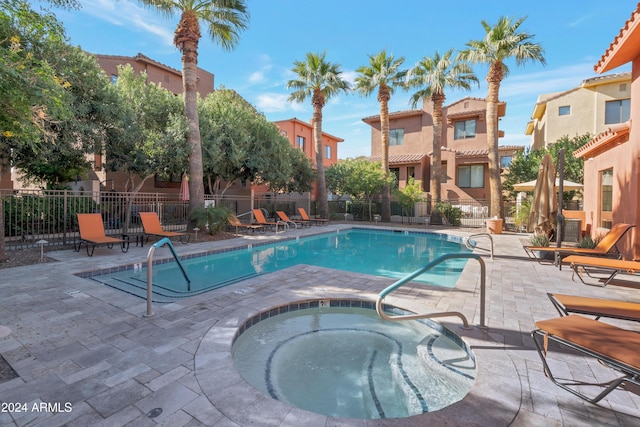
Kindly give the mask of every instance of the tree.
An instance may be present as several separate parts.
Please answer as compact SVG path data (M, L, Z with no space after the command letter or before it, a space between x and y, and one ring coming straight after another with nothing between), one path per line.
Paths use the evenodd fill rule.
M275 191L309 191L313 171L303 152L290 146L289 141L281 135L279 129L233 90L219 89L200 102L200 124L203 142L204 170L210 191L215 194L222 194L237 180L265 183Z
M190 176L189 187L190 196L189 205L189 211L204 207L204 194L202 146L199 125L196 87L197 81L197 69L198 45L201 37L200 22L204 23L213 41L218 43L222 48L230 50L238 43L239 33L247 27L248 13L245 0L141 0L144 5L157 8L169 17L175 12L179 12L181 17L174 35L174 44L182 54L182 68L184 113L188 124L186 138L190 150L189 155L189 172Z
M516 20L506 17L501 17L493 27L484 21L480 21L486 33L483 39L470 41L466 44L467 48L459 53L459 58L473 63L483 63L488 65L488 70L486 78L488 85L486 121L487 125L487 136L489 148L489 175L491 199L489 215L504 217L498 145L498 113L499 91L501 82L508 74L509 70L505 61L511 58L515 59L517 65L523 65L529 61L546 64L543 47L531 41L534 36L526 32L519 32L519 28L526 18L520 18Z
M67 105L69 116L65 118L59 118L45 125L45 133L53 137L55 143L47 144L44 138L37 144L20 144L13 148L12 160L15 167L20 168L26 178L36 181L45 181L48 188L61 188L79 176L85 176L90 164L86 154L102 153L104 143L119 126L116 122L120 107L116 92L93 56L88 55L79 48L61 42L51 52L49 62L58 79L65 82Z
M421 182L416 180L412 177L410 177L406 185L403 189L397 189L396 193L403 210L409 217L413 216L416 203L420 202L425 200L424 194L421 187Z
M184 116L183 107L180 99L167 90L152 83L148 84L146 73L136 74L130 65L119 67L116 88L121 104L119 133L115 133L107 140L106 153L106 165L109 170L126 172L128 176L127 186L131 192L124 228L129 224L131 202L146 180L152 178L155 174L172 175L177 176L186 168L188 153L185 136L187 131L187 126Z
M339 64L333 64L325 60L326 52L320 54L307 52L306 61L295 61L293 71L297 75L298 79L288 81L287 88L295 90L289 95L289 100L301 103L310 97L313 108L313 126L316 161L317 185L317 200L319 204L319 213L321 218L329 218L329 213L323 159L322 132L322 110L327 100L333 96L349 90L349 83L342 78L342 72Z
M369 96L374 90L378 89L377 99L380 105L381 144L382 152L382 167L386 176L389 176L389 136L390 132L389 123L389 114L388 103L392 95L397 87L403 87L405 78L407 71L399 69L404 62L404 56L396 59L391 55L387 55L386 49L375 55L368 55L369 59L369 65L360 67L356 71L359 75L355 78L356 85L355 90L364 96ZM383 189L382 194L382 206L381 213L382 221L390 221L390 189L387 184Z
M513 184L531 181L537 179L539 169L542 157L546 154L551 154L553 159L558 159L558 153L561 149L565 149L564 179L579 183L583 183L584 173L584 159L575 157L570 154L575 151L590 141L593 137L589 133L579 136L577 135L571 138L564 136L541 150L531 151L527 150L523 153L518 153L512 161L504 177L504 183L505 189L509 191L512 197L516 197L517 192L513 190ZM565 191L563 196L565 200L572 200L575 195L576 191Z
M367 202L369 209L369 220L372 221L372 206L373 198L381 192L385 185L392 185L394 178L386 174L382 168L380 162L371 162L365 158L358 158L341 161L331 166L327 170L327 186L333 192L339 195L349 195L353 201Z
M52 142L53 136L47 134L47 125L54 120L69 117L70 113L67 107L67 94L65 82L57 77L53 68L49 65L47 52L51 46L56 46L65 41L64 30L53 14L49 13L40 14L32 10L28 2L17 0L4 0L0 9L0 91L3 105L0 109L0 177L4 166L8 161L14 147L33 146L44 139L48 143ZM49 3L71 8L78 5L74 0L53 0ZM4 231L0 236L0 261L6 261ZM4 209L2 196L0 199L0 230L4 230Z
M410 97L414 109L420 101L430 100L433 104L433 131L431 164L430 187L431 197L434 203L441 202L441 150L442 120L443 116L442 107L445 100L445 90L449 88L470 90L472 81L478 84L478 80L468 63L453 58L453 48L442 56L436 51L433 57L425 57L421 60L409 71L407 85L411 88L420 88Z

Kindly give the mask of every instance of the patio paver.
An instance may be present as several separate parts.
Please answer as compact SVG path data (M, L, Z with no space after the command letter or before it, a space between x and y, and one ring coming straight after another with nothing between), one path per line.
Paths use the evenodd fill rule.
M529 335L535 321L558 316L545 292L563 293L640 302L640 285L594 287L571 282L571 271L529 261L520 244L523 235L506 233L494 236L496 255L493 261L481 250L487 269L486 329L476 327L480 320L478 262L469 261L454 290L420 286L406 287L387 298L390 304L417 311L462 311L475 327L464 331L456 318L440 320L461 336L473 347L479 366L478 378L471 392L462 401L440 411L400 420L339 420L303 411L266 397L246 384L233 367L229 347L236 326L257 312L295 300L307 298L362 298L374 301L377 293L395 280L302 265L251 279L167 305L153 304L154 316L145 318L146 301L74 275L79 272L145 261L148 249L132 247L127 254L98 247L92 259L71 250L47 252L59 262L0 270L0 325L11 327L11 335L0 340L0 352L20 376L0 385L0 402L26 403L27 412L0 412L1 426L126 425L295 426L420 426L428 424L537 426L542 425L637 425L640 421L640 397L634 393L616 390L598 405L589 404L553 385L545 376ZM565 376L579 380L610 378L612 372L592 360L568 353L552 360ZM179 254L186 254L272 239L272 233L216 242L175 245ZM278 238L349 228L348 224L334 224L324 227L314 227L279 233ZM63 412L32 411L42 403L50 406L56 402L62 404ZM430 230L465 236L479 230L443 229ZM626 327L638 329L636 324L612 321ZM487 239L477 239L480 247L488 247ZM160 248L155 257L169 256ZM71 410L64 411L65 402L71 403Z

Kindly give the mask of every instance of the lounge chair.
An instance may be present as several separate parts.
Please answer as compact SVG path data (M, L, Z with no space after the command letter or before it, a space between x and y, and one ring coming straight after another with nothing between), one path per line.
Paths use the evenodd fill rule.
M534 246L523 246L524 250L530 258L540 261L533 252L542 251L553 252L555 255L555 262L561 268L563 257L570 255L609 256L619 256L619 251L616 245L629 230L636 225L626 224L615 224L610 230L600 241L595 248L558 247Z
M298 211L301 217L304 221L311 221L315 223L316 225L325 224L329 224L330 220L331 219L315 218L310 218L305 209L299 206Z
M294 220L290 219L287 214L283 211L276 211L276 213L280 219L280 220L285 222L289 224L293 224L294 228L298 228L298 224L300 227L307 226L311 226L311 221L303 220L297 220L299 219Z
M640 262L636 261L575 255L570 255L563 259L563 262L568 263L571 267L573 271L572 280L577 275L583 284L594 286L607 286L619 273L628 274L640 274ZM589 283L584 280L584 274L590 277L600 280L602 284ZM604 274L604 276L595 276L599 273Z
M260 225L271 228L275 228L276 233L279 225L283 226L283 229L288 228L288 225L284 222L280 221L274 222L267 221L262 210L260 209L253 209L252 211L256 222Z
M236 215L231 214L228 219L230 225L235 228L237 235L240 228L247 231L251 230L253 233L257 230L264 231L264 225L251 224L247 224L243 223L238 219Z
M561 316L566 316L572 313L586 315L594 316L596 321L602 317L634 321L640 321L640 304L636 303L614 300L559 294L547 293L547 295Z
M591 403L596 403L618 387L622 386L626 383L630 383L640 386L640 334L614 326L610 324L573 314L563 317L535 322L536 329L532 331L531 335L542 362L545 375L549 377L554 384ZM547 360L549 342L554 342L565 348L572 349L586 356L593 357L603 364L621 373L620 377L600 383L558 379L552 373ZM593 398L578 390L579 386L583 391L586 386L597 386L604 389Z
M78 213L77 217L79 229L79 239L74 242L74 250L79 253L82 243L86 244L87 255L90 257L93 255L95 247L102 244L106 244L108 248L112 248L114 244L120 244L122 252L126 253L129 248L129 241L124 239L106 236L102 216L98 213L88 213L82 214Z
M169 238L174 237L178 237L181 243L187 244L190 237L188 233L184 232L164 231L162 227L157 213L153 212L139 212L140 217L143 225L144 233L148 240L149 236L165 237Z

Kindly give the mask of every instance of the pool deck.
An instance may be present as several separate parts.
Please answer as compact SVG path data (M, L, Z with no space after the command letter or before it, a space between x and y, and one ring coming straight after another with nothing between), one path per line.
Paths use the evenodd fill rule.
M0 340L0 353L20 376L0 384L0 401L25 404L26 412L0 411L0 426L220 426L401 426L448 425L485 426L628 426L640 424L640 396L631 392L616 390L595 406L553 385L545 376L530 336L535 321L559 316L546 296L548 292L640 301L640 282L627 282L600 288L571 281L571 269L539 264L527 258L522 246L523 234L507 233L493 236L496 256L492 261L485 250L477 250L486 264L486 327L480 328L480 263L470 259L454 289L436 288L412 283L384 301L416 312L461 311L473 326L464 330L458 318L444 318L441 322L464 338L476 353L479 372L475 386L463 400L443 410L404 419L376 420L335 419L296 409L262 395L246 383L234 369L229 348L237 326L257 312L298 300L326 298L357 298L374 301L378 293L395 280L304 265L254 278L174 303L153 306L154 316L145 317L146 301L78 277L74 273L145 261L149 248L132 247L126 255L118 249L97 248L93 257L70 250L47 252L58 262L0 270L0 324L11 328L12 334ZM574 353L554 354L554 366L565 377L582 381L609 378L612 370ZM174 245L180 255L241 245L274 237L274 232L215 242ZM349 228L351 224L335 224L279 233L278 238ZM429 231L465 236L481 231L431 227ZM489 239L477 238L479 248L489 248ZM157 249L156 258L167 257L167 249ZM62 412L49 411L59 401ZM637 325L619 322L622 326L637 329ZM39 412L41 402L49 405Z

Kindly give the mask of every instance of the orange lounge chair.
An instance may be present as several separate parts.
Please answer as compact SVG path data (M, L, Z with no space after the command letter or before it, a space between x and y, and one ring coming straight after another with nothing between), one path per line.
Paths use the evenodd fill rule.
M584 284L603 287L609 284L617 274L621 273L626 274L640 274L640 262L636 261L575 255L570 255L563 259L563 262L568 263L573 270L572 280L577 275ZM602 282L602 284L598 285L594 283L589 283L584 280L583 273ZM606 276L596 276L597 273L601 273Z
M618 251L616 245L629 230L636 225L626 224L615 224L610 230L594 248L557 247L523 246L524 250L530 258L540 261L533 253L535 251L542 251L553 252L555 255L556 264L561 267L563 257L570 255L608 256L612 255Z
M541 360L545 374L554 384L591 403L596 403L618 387L622 386L626 383L630 383L640 386L640 336L637 332L623 329L610 324L573 314L568 316L535 322L536 329L530 332ZM550 356L549 350L549 341L560 345L562 350L568 348L576 351L586 356L593 357L603 364L623 374L614 380L610 380L600 383L557 379L553 374L547 361ZM598 394L593 397L587 396L583 390L588 386L597 386L604 389Z
M237 217L236 215L231 214L228 219L230 225L236 229L236 234L238 234L239 229L250 230L254 232L257 230L264 230L264 226L260 225L252 224L245 224L240 221Z
M260 209L253 209L252 211L256 222L260 225L265 226L263 227L276 228L275 229L277 233L277 226L280 225L286 226L286 223L280 221L278 222L271 222L267 221L262 210Z
M143 225L144 232L147 237L147 241L150 236L166 237L169 238L174 237L178 237L181 243L188 243L190 236L186 232L182 232L164 231L160 223L157 213L153 212L139 212L140 217Z
M566 316L572 313L594 316L596 321L602 317L634 321L640 321L640 304L636 303L615 300L594 298L569 295L547 293L547 295L561 316Z
M311 221L301 220L293 220L289 218L287 214L283 211L276 211L276 213L280 219L280 220L294 225L294 228L297 228L298 225L303 226L311 226Z
M74 241L74 250L79 253L82 243L86 244L87 255L91 257L94 252L95 246L102 244L106 244L108 248L112 248L115 243L120 244L122 252L126 253L129 248L129 244L128 240L112 237L105 234L104 226L102 218L99 213L88 213L82 214L78 213L77 217L79 229L79 240L76 240L77 244Z
M301 218L305 221L310 221L315 222L316 225L325 224L329 224L330 220L331 219L315 218L310 218L305 209L301 207L297 209L300 214Z

